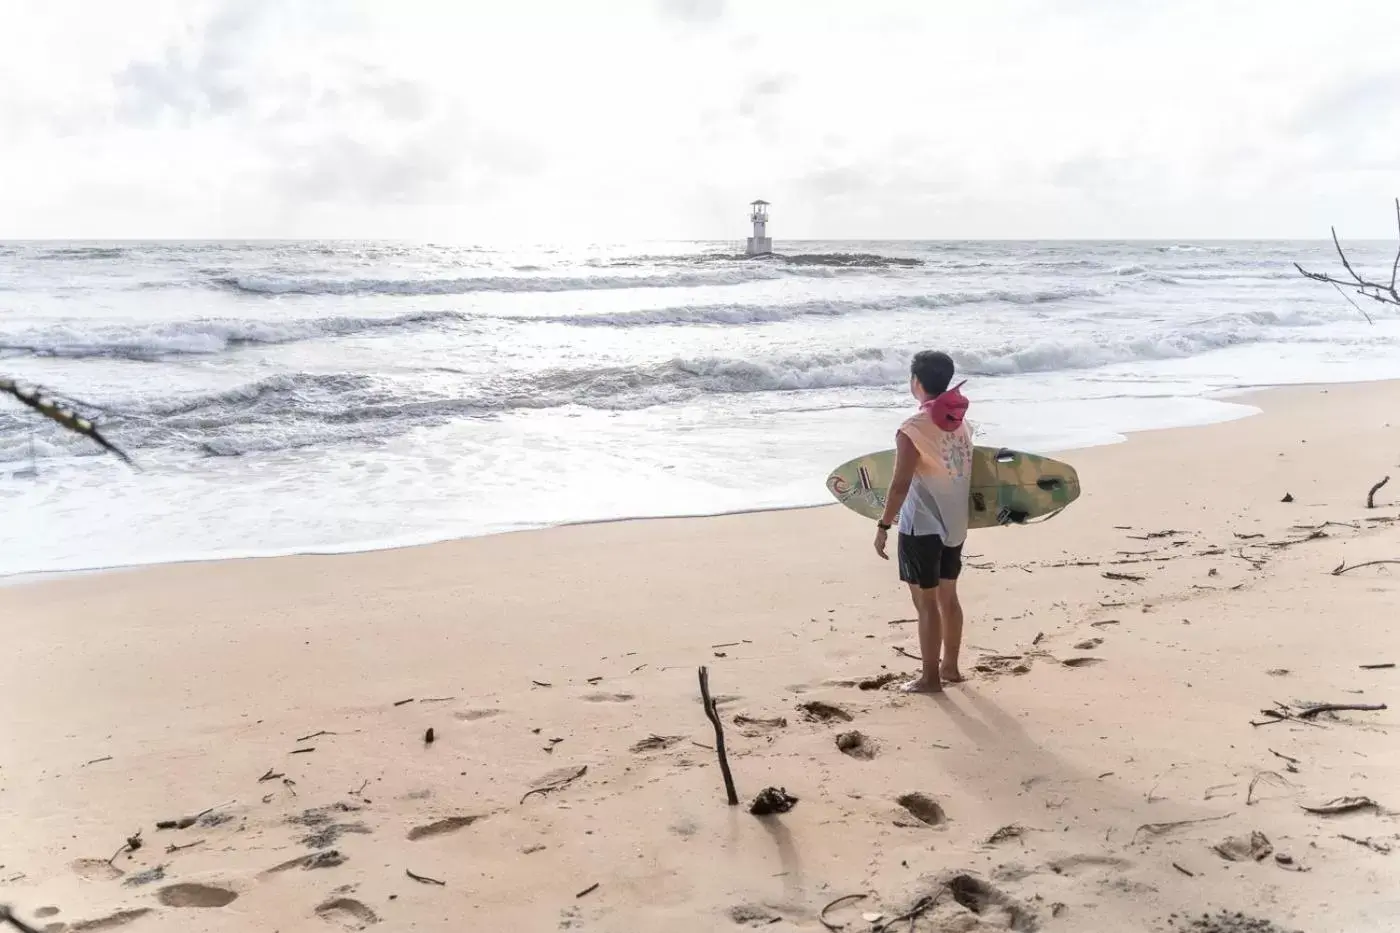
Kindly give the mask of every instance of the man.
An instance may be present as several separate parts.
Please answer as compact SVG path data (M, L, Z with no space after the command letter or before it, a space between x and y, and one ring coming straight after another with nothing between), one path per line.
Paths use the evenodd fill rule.
M917 611L923 669L921 676L903 686L905 692L941 692L943 683L963 681L958 665L964 617L955 586L962 567L961 553L967 530L973 444L964 416L969 404L956 386L949 392L955 363L943 352L923 351L912 357L910 391L919 404L919 412L905 421L896 434L896 464L883 515L878 523L874 546L880 557L886 559L887 534L898 517L898 562L900 579L908 585Z

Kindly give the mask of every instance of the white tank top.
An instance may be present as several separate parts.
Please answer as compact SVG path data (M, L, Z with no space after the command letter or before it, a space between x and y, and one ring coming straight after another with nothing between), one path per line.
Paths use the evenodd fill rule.
M914 444L918 457L908 493L899 515L899 532L908 535L939 535L947 546L955 547L963 543L967 533L971 473L972 445L970 428L964 424L949 432L941 430L926 413L921 412L906 421L900 429Z

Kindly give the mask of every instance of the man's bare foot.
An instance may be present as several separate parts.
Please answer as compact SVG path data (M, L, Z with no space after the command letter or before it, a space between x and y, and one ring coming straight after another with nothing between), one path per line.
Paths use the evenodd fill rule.
M940 676L942 681L948 683L960 683L966 680L956 667L950 667L944 666L940 668Z
M907 693L932 693L943 692L942 682L937 678L930 678L924 675L903 684L900 691Z

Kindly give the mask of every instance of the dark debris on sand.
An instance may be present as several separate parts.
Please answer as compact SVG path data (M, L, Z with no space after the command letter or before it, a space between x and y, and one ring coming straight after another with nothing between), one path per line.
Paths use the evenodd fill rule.
M1168 921L1168 929L1190 933L1301 933L1303 932L1280 927L1269 920L1249 916L1241 912L1234 912L1221 910L1214 914L1203 914L1196 919L1171 917Z
M370 834L370 830L363 822L336 822L336 814L359 812L359 807L341 802L323 807L309 809L298 815L288 818L289 823L306 827L314 831L298 840L302 844L314 849L326 849L332 847L343 834Z
M785 813L792 809L798 801L797 797L788 794L784 788L767 787L756 796L749 808L750 813L757 816L764 816Z

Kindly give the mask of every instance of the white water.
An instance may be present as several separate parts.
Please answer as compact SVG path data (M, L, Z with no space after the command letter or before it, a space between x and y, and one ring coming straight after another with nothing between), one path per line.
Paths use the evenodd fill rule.
M669 244L507 252L393 244L0 244L0 371L108 409L104 429L142 463L139 474L0 398L0 575L244 555L364 549L568 522L635 516L697 514L824 502L826 471L847 457L886 446L905 407L907 359L918 348L947 348L967 375L980 442L1046 451L1113 442L1130 430L1204 423L1248 414L1227 393L1261 385L1384 378L1400 374L1400 319L1377 306L1370 325L1333 290L1300 279L1291 262L1329 267L1327 244L977 243L778 243L789 259L742 261L728 244ZM1382 245L1356 250L1356 260L1378 266L1390 257ZM18 475L29 468L31 439L38 456L36 478Z

